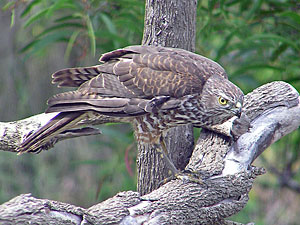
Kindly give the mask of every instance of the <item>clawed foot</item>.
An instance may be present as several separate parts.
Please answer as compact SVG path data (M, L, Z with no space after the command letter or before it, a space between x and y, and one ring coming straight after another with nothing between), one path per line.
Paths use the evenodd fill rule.
M159 182L159 186L160 186L172 180L179 179L183 181L183 183L193 182L199 184L204 185L203 178L207 178L207 176L205 176L203 172L199 171L193 171L187 170L179 171L175 166L168 156L168 152L164 141L161 135L160 140L160 145L157 144L153 146L155 146L157 151L165 161L167 165L169 168L169 174L171 174L171 176Z
M203 177L204 177L202 173L200 171L196 171L184 170L183 171L179 171L175 174L167 178L166 178L159 183L159 187L160 186L172 180L174 180L178 179L183 181L183 183L187 183L191 182L196 183L201 185L205 185L205 183Z

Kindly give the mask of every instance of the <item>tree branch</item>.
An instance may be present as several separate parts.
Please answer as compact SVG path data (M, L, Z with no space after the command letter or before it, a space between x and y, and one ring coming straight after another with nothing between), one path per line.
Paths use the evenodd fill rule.
M47 223L62 224L109 224L113 223L132 224L229 224L238 224L226 221L224 219L240 211L248 201L248 194L256 177L264 173L264 169L252 168L251 164L269 145L296 129L300 126L300 100L298 92L290 85L284 82L272 82L256 89L246 96L244 112L250 119L252 128L235 142L227 137L206 130L202 131L189 163L187 169L200 171L206 178L202 184L179 179L170 181L158 189L144 196L132 191L122 192L111 198L90 208L86 209L59 202L34 198L29 195L21 195L0 206L0 224L23 224L27 221L43 224ZM9 123L16 129L18 122ZM21 142L16 135L13 143Z

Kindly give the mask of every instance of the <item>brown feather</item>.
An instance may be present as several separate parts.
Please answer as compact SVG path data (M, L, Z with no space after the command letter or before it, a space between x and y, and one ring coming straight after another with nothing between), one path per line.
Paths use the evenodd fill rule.
M75 124L80 121L84 114L84 112L71 112L73 113L67 112L69 113L61 113L59 114L36 132L29 136L20 146L17 150L19 153L28 152L33 152L40 151L42 147L46 144L51 141L51 139L55 137L55 136L63 131L74 127Z
M214 103L209 98L205 99L202 95L204 91L213 95L218 95L218 92L212 94L210 89L205 88L208 81L210 86L216 89L232 90L234 94L240 94L240 90L227 80L227 76L223 68L215 62L202 56L180 49L149 46L131 46L103 54L100 59L101 64L89 67L63 69L54 73L52 82L60 86L79 87L76 91L57 94L48 100L49 107L46 112L62 112L42 128L23 142L20 147L21 151L34 151L58 134L77 123L81 116L88 112L92 112L96 114L115 117L136 117L140 122L147 118L149 122L142 125L140 130L144 130L149 125L148 131L165 127L191 122L204 124L215 123L212 118L204 116L200 108L206 108L199 101L207 101L209 105ZM156 120L163 118L159 126ZM238 98L234 96L232 99Z

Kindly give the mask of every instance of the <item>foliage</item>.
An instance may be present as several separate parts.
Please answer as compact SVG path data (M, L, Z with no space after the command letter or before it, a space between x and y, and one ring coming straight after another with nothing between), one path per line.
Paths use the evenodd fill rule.
M300 3L296 0L256 0L246 1L230 0L226 1L222 0L203 0L198 2L197 29L196 52L218 61L227 71L231 80L240 86L246 93L265 83L276 80L281 80L289 82L300 92L300 65L299 61L300 51ZM21 23L25 31L29 33L28 41L19 52L34 57L42 52L46 52L58 43L65 43L65 60L70 61L77 56L76 66L81 60L90 56L94 57L96 52L99 53L132 44L140 44L143 28L144 0L83 0L79 1L65 0L34 0L28 1L14 0L2 5L3 10L11 10L11 27L15 24L18 17L22 19ZM267 219L270 214L267 208L272 208L272 202L261 198L261 193L268 194L286 191L285 187L290 188L283 180L288 179L300 183L300 154L300 132L299 130L270 147L270 151L266 151L258 164L267 167L269 176L262 177L251 193L250 201L245 210L234 218L243 222L255 221L259 224L279 224L283 217L276 215L278 219L271 222ZM92 165L97 165L99 169L95 179L99 180L98 193L100 199L104 199L123 189L118 183L125 183L123 190L134 186L133 179L129 181L125 179L128 174L124 172L124 152L133 140L132 133L123 127L115 129L110 126L104 126L103 131L108 138L93 142L92 146L103 149L108 147L118 154L107 160L99 160L87 159L83 161L73 161L73 167L87 164ZM23 9L19 16L17 8Z
M197 30L198 34L198 38L197 43L201 52L209 55L226 67L231 79L237 83L247 92L264 83L274 80L283 80L289 82L299 90L300 86L300 66L299 62L300 42L300 26L299 3L296 1L269 1L257 0L255 1L207 1L207 4L202 3L199 8L198 13L198 23L201 28Z
M198 22L197 39L196 43L198 52L207 56L221 63L227 71L231 80L239 85L243 90L246 93L263 84L276 80L282 80L290 83L300 92L300 6L299 1L291 0L279 0L265 1L261 0L243 1L222 1L201 1L198 10ZM259 179L262 187L268 186L263 193L265 195L272 190L287 190L283 187L293 188L286 183L289 181L300 183L300 168L299 164L300 160L300 129L289 135L270 147L270 151L266 151L258 161L259 165L267 168L269 175ZM276 214L271 222L261 219L270 217L271 211L265 208L276 207L272 205L259 207L259 199L251 198L244 212L235 218L243 222L249 222L249 215L254 214L260 219L253 220L258 224L281 224L280 222L284 217L286 225L289 223L284 215ZM292 189L296 191L295 197L300 190ZM273 177L269 174L273 172ZM279 196L273 196L274 199Z
M4 11L10 9L12 13L11 25L14 25L15 15L15 7L19 7L22 3L23 10L20 16L24 21L23 28L31 30L32 36L31 41L21 49L21 53L25 52L36 53L47 48L51 47L51 45L60 42L64 42L68 44L65 52L65 58L68 59L74 47L79 48L83 58L88 52L94 57L97 51L104 52L134 43L140 43L143 26L144 2L140 0L120 0L95 0L91 1L85 0L78 1L68 0L43 0L21 1L17 0L15 1L10 1L2 7Z

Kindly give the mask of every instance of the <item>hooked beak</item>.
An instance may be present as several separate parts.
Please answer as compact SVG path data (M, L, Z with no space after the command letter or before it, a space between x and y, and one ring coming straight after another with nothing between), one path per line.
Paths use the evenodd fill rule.
M239 118L241 117L242 109L242 105L239 101L236 105L236 106L233 110L236 116Z

